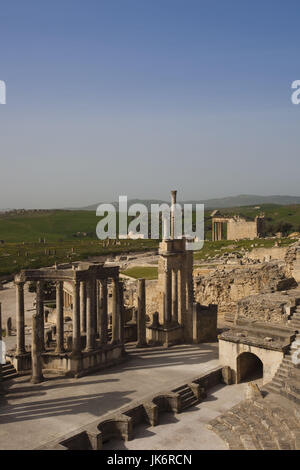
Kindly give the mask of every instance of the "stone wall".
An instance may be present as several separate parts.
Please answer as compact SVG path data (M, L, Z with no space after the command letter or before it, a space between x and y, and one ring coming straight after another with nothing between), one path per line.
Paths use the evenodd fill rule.
M247 221L242 218L233 218L228 220L227 227L227 240L250 239L254 239L258 237L257 229L257 225L256 221Z
M287 324L289 316L291 312L291 307L295 305L297 297L300 302L300 290L294 289L289 292L289 294L280 292L268 293L249 296L238 301L236 312L236 319L241 319L276 324Z
M151 319L154 312L158 311L158 308L160 299L160 295L158 287L158 280L146 280L145 284L146 286L146 315ZM124 300L127 307L133 307L137 308L137 280L132 280L126 279L124 282L124 289L125 287L124 296Z
M285 258L286 268L286 275L292 277L294 277L297 282L300 283L300 243L297 244L292 246L287 250Z
M217 269L209 275L205 277L195 277L194 281L195 301L203 305L216 304L218 307L218 321L222 323L224 320L233 321L237 310L237 302L244 297L264 292L280 291L294 287L297 285L294 279L286 276L286 267L284 263L279 263L272 262L244 267L237 267L228 271Z

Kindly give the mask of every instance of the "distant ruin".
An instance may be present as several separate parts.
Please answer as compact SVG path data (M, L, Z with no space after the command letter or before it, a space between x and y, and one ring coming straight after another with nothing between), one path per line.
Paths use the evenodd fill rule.
M212 223L212 241L217 241L225 239L225 235L227 240L232 240L253 239L263 237L265 236L265 219L264 215L260 215L255 217L254 221L248 221L244 218L239 216L230 216L230 217L223 215L217 210L216 210L211 213Z

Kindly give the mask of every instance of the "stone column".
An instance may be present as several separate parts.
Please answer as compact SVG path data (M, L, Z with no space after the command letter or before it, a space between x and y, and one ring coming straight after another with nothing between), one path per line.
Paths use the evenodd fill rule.
M40 326L39 330L41 335L40 342L40 349L42 353L45 349L44 338L44 290L43 292L44 283L41 281L37 281L36 286L36 312Z
M181 266L181 267L178 273L179 283L178 281L179 287L179 293L180 291L179 298L179 313L178 318L179 324L183 326L185 322L186 314L186 271L185 266Z
M32 317L32 346L31 350L32 360L32 373L31 382L36 384L42 382L44 378L42 372L42 353L44 349L44 316L43 293L43 282L39 280L36 284L36 313Z
M81 281L83 282L80 282L80 324L81 332L84 333L86 332L86 313L87 309L86 300L86 285L85 281Z
M145 279L138 279L138 303L137 326L137 343L136 347L144 347L147 345L146 340L146 309L145 286Z
M64 316L63 293L63 282L59 280L56 284L56 353L60 353L64 352Z
M86 332L86 351L92 351L95 347L95 340L96 336L95 327L96 322L95 319L96 315L95 294L95 284L94 280L89 280L86 285L87 289L87 318L86 327L87 325Z
M176 203L176 196L177 192L176 190L172 190L171 193L171 239L174 239L175 233L175 209L174 207Z
M113 278L112 283L112 343L114 343L118 342L119 338L119 298L118 300L119 294L119 286L118 288L119 281L117 278Z
M212 221L212 241L216 240L215 239L215 224L213 220Z
M172 273L172 320L174 323L178 323L178 275L177 270L173 270Z
M80 296L79 294L80 284L78 281L74 281L73 286L73 329L72 348L72 352L75 356L76 355L80 354L81 350L81 345L80 322Z
M107 279L104 279L100 280L100 302L99 317L100 323L99 327L100 333L100 342L102 345L107 344L108 328L108 322L107 301Z
M119 336L118 340L119 340L121 344L124 344L125 333L124 330L125 325L124 318L124 299L123 286L123 282L119 282L119 288L118 292L119 296L118 298L119 302Z
M42 382L44 379L42 371L41 342L42 344L41 326L40 315L37 311L32 317L32 346L31 350L32 362L32 373L31 382L35 384Z
M25 340L24 305L24 283L16 283L16 319L17 339L17 343L16 354L25 354Z
M170 271L166 266L164 273L164 284L163 288L164 302L164 323L167 324L171 322L171 292L172 288L171 283L171 278Z
M218 240L221 240L222 238L222 226L221 222L219 222L218 233Z

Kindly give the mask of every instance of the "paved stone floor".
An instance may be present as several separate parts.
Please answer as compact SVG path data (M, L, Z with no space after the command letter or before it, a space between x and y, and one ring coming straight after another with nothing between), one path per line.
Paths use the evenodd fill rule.
M167 349L160 347L148 349L136 349L132 346L128 346L129 360L121 365L78 379L59 378L56 376L48 377L44 383L35 385L31 384L28 377L20 377L6 383L7 393L0 401L0 449L32 449L86 424L107 413L118 409L134 400L139 400L151 394L161 391L171 389L175 386L218 366L217 351L217 343L197 345L180 345Z

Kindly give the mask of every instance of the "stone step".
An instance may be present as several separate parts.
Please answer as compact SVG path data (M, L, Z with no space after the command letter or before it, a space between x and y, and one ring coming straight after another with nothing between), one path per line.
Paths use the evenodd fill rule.
M299 396L300 399L300 381L294 380L296 379L292 379L288 381L287 386L287 388L288 392L290 390L295 394Z
M266 392L271 393L280 394L280 391L281 389L273 385L271 384L273 383L268 383L268 384L264 386L265 391L268 391Z
M245 448L240 439L240 436L236 434L231 432L228 428L228 427L223 424L222 424L216 420L208 424L207 428L213 431L225 442L229 449L234 450L245 450Z
M18 377L18 373L14 370L11 372L6 374L2 374L2 380L5 381Z
M195 396L191 389L187 388L189 389L185 389L184 391L180 391L179 393L181 398L183 399L192 397L196 397Z
M189 389L188 385L186 384L184 385L183 385L172 390L172 392L177 393L177 392L186 391L184 390Z
M282 395L285 397L286 397L293 402L299 405L300 405L300 396L296 394L295 394L291 391L281 390L280 393Z
M195 397L190 397L190 398L182 400L181 403L181 409L183 410L187 408L195 405L199 403L199 400Z
M282 389L280 388L284 387L284 381L275 377L272 380L272 385L273 385L279 389Z
M14 364L9 363L5 363L7 364L2 365L2 371L11 370L11 369L15 370L14 366L12 365Z
M270 410L267 410L267 406L264 406L263 413L261 408L254 405L251 409L251 413L256 415L258 419L264 428L269 432L278 448L281 450L293 450L294 446L294 436L289 432L289 428L285 426L285 431L283 434L282 429L281 422L274 416Z
M247 404L248 408L247 411L244 407L237 408L234 412L235 416L241 423L237 430L240 436L242 442L246 450L257 450L268 449L272 450L277 448L276 442L266 433L264 429L261 429L261 415L258 410L258 416L255 416L252 410L254 406Z

